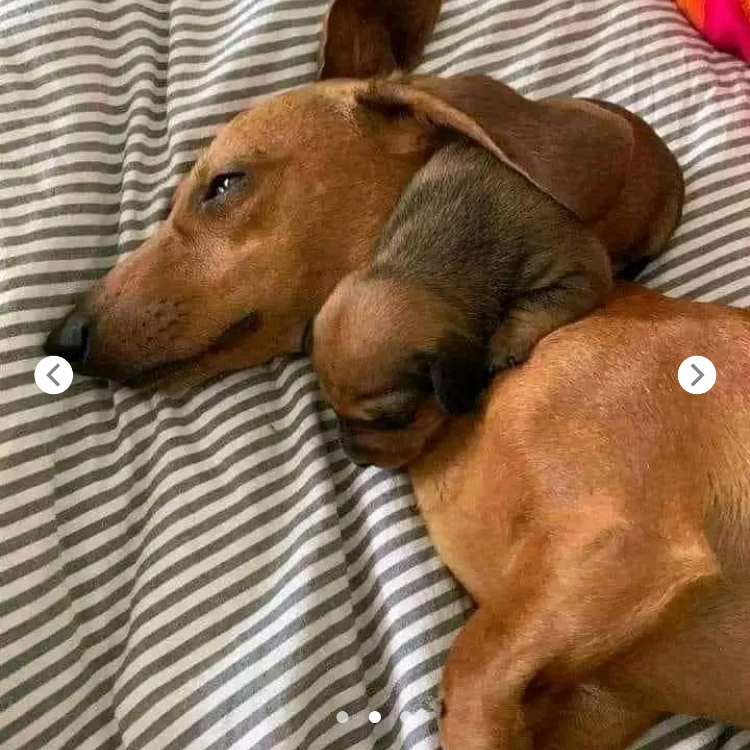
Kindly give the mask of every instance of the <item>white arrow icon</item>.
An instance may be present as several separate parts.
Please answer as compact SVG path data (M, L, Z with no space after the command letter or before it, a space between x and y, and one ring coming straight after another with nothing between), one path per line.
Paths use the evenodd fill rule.
M704 357L700 356L691 356L684 360L681 364L678 370L678 380L682 388L689 393L694 394L703 394L710 390L713 386L716 380L716 370L711 361Z
M35 369L34 375L37 386L45 393L51 395L57 395L64 392L71 384L73 380L73 372L70 364L63 358L56 356L49 356L41 360L37 365Z

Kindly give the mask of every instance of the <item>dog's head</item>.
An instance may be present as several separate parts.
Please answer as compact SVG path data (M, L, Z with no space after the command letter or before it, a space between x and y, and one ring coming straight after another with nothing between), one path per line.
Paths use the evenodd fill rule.
M641 171L631 186L634 130L627 118L590 102L567 100L532 103L503 84L483 76L387 80L384 75L412 66L419 58L439 12L440 0L334 0L325 26L321 77L349 76L315 83L266 100L226 124L176 191L170 215L154 235L103 277L47 339L46 352L66 357L78 371L125 381L147 374L161 383L187 385L299 350L304 326L343 276L367 262L374 239L411 177L445 141L460 134L485 146L597 230L614 254L630 246L652 219L646 210L634 211L631 198L656 202Z
M354 462L392 467L405 465L418 456L449 416L469 412L488 380L486 347L472 332L460 314L427 289L368 271L359 271L344 279L334 291L311 326L306 342L321 383L323 393L338 415L342 445Z
M156 234L114 267L94 288L48 340L48 350L62 355L80 371L123 381L156 370L159 376L202 380L212 374L266 361L280 354L300 351L304 323L318 310L341 276L367 261L370 243L414 171L428 158L430 145L422 127L411 121L387 127L384 118L358 107L351 85L330 82L309 86L268 100L234 119L219 133L176 190L170 214Z

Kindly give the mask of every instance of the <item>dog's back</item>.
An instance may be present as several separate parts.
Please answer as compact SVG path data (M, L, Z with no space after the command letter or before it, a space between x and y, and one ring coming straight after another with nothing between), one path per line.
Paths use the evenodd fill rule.
M541 342L527 367L490 388L487 429L496 433L497 441L521 446L533 466L545 464L546 469L535 476L549 479L548 495L560 498L578 493L583 476L592 486L616 488L632 507L633 518L643 519L655 511L669 519L671 500L687 506L706 536L725 576L738 571L745 577L750 561L750 311L669 298L633 284L620 284L607 306ZM678 383L677 372L681 362L697 353L710 359L717 371L716 383L702 395L688 394Z

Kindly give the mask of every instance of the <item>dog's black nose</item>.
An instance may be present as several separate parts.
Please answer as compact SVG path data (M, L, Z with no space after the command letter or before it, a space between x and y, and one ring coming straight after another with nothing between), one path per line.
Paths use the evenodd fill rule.
M72 364L85 362L88 357L90 325L87 316L80 312L74 311L57 326L48 336L43 349L47 355L61 356Z

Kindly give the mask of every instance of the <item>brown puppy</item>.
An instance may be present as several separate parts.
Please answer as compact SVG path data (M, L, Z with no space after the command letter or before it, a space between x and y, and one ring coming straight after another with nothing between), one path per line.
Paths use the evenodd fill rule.
M525 179L485 149L470 142L459 142L440 149L414 177L376 243L372 265L345 278L325 303L314 324L312 356L323 389L339 417L343 446L354 460L395 466L389 455L416 455L446 414L471 410L490 373L524 361L535 343L551 331L587 313L603 302L612 284L607 249L574 216L546 194L525 184Z
M597 235L619 265L658 255L677 222L682 202L682 178L673 156L647 124L614 105L568 98L530 101L503 84L481 75L364 81L415 65L438 15L440 0L335 0L328 15L322 58L322 77L348 76L350 80L327 80L270 98L232 120L218 135L177 190L170 215L153 236L102 279L48 338L46 351L66 357L78 371L125 381L144 376L161 383L184 386L300 349L303 329L341 277L367 263L373 242L407 183L447 138L466 137L487 148L533 185L567 208Z
M750 312L671 299L634 286L622 286L603 309L544 338L523 368L500 374L490 388L481 413L456 419L409 469L420 509L440 555L478 603L478 609L453 645L444 676L443 746L448 750L541 749L622 750L662 712L690 713L750 727L750 629L750 378ZM716 366L717 382L707 394L691 395L682 390L676 377L680 361L699 352Z

